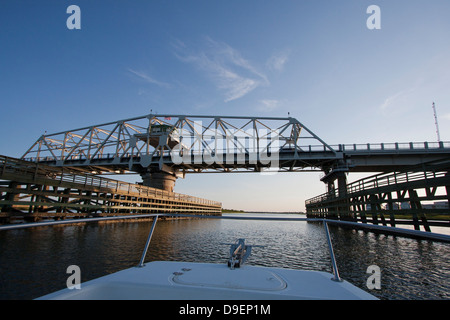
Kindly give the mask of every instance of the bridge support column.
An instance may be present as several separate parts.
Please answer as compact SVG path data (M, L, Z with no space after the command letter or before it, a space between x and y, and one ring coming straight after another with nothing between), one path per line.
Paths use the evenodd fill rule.
M335 192L335 188L334 181L329 181L331 182L327 182L327 189L329 197L334 197L336 196Z
M349 202L347 198L347 176L348 168L334 168L320 180L327 184L328 188L328 197L331 199L337 196L337 198L333 205L328 207L328 218L335 218L343 220L352 220L353 218L351 215ZM338 193L336 196L336 193L334 183L337 179L337 183L338 187L337 189Z
M173 175L165 172L160 171L150 172L145 172L140 174L142 178L143 182L143 185L146 186L163 190L171 192L173 192L173 191L175 184L177 178Z
M339 216L341 220L352 220L353 218L351 215L349 201L347 197L347 179L346 172L342 171L338 172L337 171L338 191L338 195L341 200L339 201L338 210Z
M339 197L346 197L347 195L347 181L346 172L339 172L337 173L338 187Z

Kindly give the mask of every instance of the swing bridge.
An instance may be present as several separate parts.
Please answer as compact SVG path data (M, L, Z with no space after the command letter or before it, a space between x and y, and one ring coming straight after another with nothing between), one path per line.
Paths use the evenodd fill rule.
M259 173L317 171L323 172L321 180L327 187L327 192L306 201L307 216L392 226L404 223L412 224L416 230L430 231L430 226L449 226L450 180L450 142L407 142L329 145L300 121L292 117L257 117L162 115L149 114L142 116L50 134L43 134L28 148L20 159L0 156L0 219L6 223L15 216L34 221L44 218L86 217L145 214L158 212L221 215L221 203L174 193L175 181L197 173ZM130 184L104 177L120 174L140 174L142 183ZM373 173L370 177L348 184L347 175L354 172Z

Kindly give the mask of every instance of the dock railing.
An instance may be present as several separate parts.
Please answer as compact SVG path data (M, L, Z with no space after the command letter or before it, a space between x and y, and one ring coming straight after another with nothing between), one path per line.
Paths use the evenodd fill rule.
M86 188L103 188L117 192L121 191L125 193L131 193L148 196L163 197L167 199L171 199L184 201L213 206L221 206L220 202L210 200L188 195L161 190L156 188L148 187L143 185L130 183L90 174L72 172L63 168L48 166L34 162L27 161L0 155L0 179L11 180L18 177L26 182L32 182L41 179L51 179L55 182L67 182L82 185Z
M440 178L445 178L448 174L443 171L438 172L434 171L420 171L418 172L402 172L384 173L361 179L351 183L347 184L346 193L348 195L369 190L406 183L411 183L417 181L425 181ZM332 198L336 198L339 193L339 189L334 189L334 192L327 192L304 201L307 205L323 201Z

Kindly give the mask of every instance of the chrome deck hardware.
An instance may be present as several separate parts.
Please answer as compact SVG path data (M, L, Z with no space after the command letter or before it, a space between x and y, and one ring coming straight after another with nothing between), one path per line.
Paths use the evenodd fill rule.
M245 239L240 238L242 239L238 239L236 243L231 244L227 244L225 245L230 245L230 257L227 264L230 269L238 268L245 263L245 262L249 256L250 256L252 247L263 247L265 246L257 245L246 245L245 243Z

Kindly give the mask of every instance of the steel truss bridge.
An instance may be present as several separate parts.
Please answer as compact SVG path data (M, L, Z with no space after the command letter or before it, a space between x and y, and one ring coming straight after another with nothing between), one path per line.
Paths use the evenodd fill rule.
M345 170L353 172L382 172L398 170L404 167L441 159L450 156L450 142L424 142L329 145L303 124L295 118L273 118L210 116L150 115L117 121L41 136L26 152L21 159L98 174L111 173L137 173L162 171L179 177L189 173L220 172L259 172L268 169L279 171L323 171L328 174L334 170Z
M347 173L352 172L394 173L408 171L425 172L428 163L450 160L450 142L426 142L351 144L329 145L297 119L290 117L253 117L162 115L149 114L142 116L40 136L23 155L22 160L59 168L71 173L93 175L137 173L142 176L143 185L172 192L176 179L194 173L269 172L273 171L284 172L320 171L324 173L321 180L328 185L327 196L321 196L322 201L311 201L307 202L313 212L334 216L337 211L317 209L322 204L329 207L328 199L347 196ZM342 202L332 204L342 212ZM441 166L439 170L446 173L450 168ZM449 200L448 187L447 194L439 198ZM347 203L343 210L351 210ZM336 180L339 187L333 186Z

